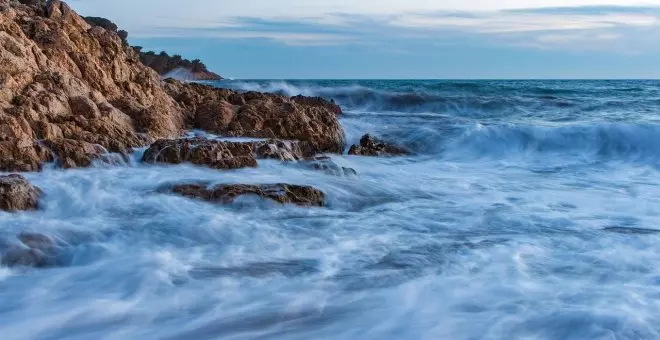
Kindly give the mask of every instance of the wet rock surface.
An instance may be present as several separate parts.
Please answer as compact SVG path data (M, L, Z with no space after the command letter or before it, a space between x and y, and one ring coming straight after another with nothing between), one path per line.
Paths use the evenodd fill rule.
M241 143L199 139L180 139L176 140L160 140L154 143L145 153L142 160L147 163L164 163L173 164L190 163L198 165L202 165L217 169L236 169L257 166L257 162L253 154L253 149L251 143Z
M344 134L336 116L342 112L338 106L321 98L296 96L290 97L252 92L243 93L196 84L185 84L171 79L163 82L156 72L142 63L138 52L123 41L124 34L102 20L91 20L92 26L63 2L55 0L49 2L0 0L0 113L0 171L40 171L43 163L58 160L63 168L88 167L104 151L123 154L161 138L174 138L180 136L183 130L195 127L224 135L299 140L303 154L322 152L343 152Z
M286 184L264 184L258 185L236 184L223 184L210 187L204 184L184 184L182 185L176 185L171 188L171 192L187 197L215 203L228 204L234 202L239 196L248 195L253 195L272 200L282 204L295 204L301 206L325 206L325 194L321 191L310 186L305 186Z
M39 205L39 199L41 196L41 190L30 184L23 176L15 174L5 176L0 176L0 210L5 211L12 212L37 209Z
M12 267L29 267L42 268L55 266L57 261L55 256L56 244L54 240L48 236L42 234L32 233L22 233L17 236L18 244L11 245L7 251L2 256L0 261L3 266Z
M401 156L410 154L410 152L406 149L381 140L371 135L367 134L361 138L359 145L354 145L350 148L349 153L350 155L371 156Z
M336 176L357 176L358 174L356 170L352 168L342 166L333 161L331 157L325 156L318 156L307 160L304 164L308 167L317 170L322 171L328 174Z

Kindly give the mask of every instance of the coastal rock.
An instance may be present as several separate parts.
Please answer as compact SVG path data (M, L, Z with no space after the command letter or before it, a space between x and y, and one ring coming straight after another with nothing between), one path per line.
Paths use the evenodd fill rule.
M323 152L342 153L344 145L344 134L336 113L342 111L338 106L321 98L295 97L287 97L271 94L252 92L241 93L225 89L219 89L199 84L184 84L171 80L166 80L166 90L181 106L196 128L226 136L268 138L287 140L298 140L304 143L303 153L314 154Z
M332 160L332 158L327 156L319 156L308 160L305 164L312 169L319 170L331 175L343 177L344 176L355 176L358 174L355 169L341 166Z
M146 151L143 157L143 161L149 163L166 163L173 164L190 163L198 165L202 165L217 169L234 169L250 167L257 167L257 162L253 154L253 149L251 143L238 143L199 139L179 139L177 140L158 140Z
M231 203L238 197L244 195L254 195L272 200L282 204L295 204L301 206L325 206L325 194L319 190L309 186L304 186L285 184L274 184L252 185L241 184L221 185L210 187L203 184L187 184L185 185L177 185L172 188L172 192L186 197L198 199L210 202L226 204Z
M349 153L350 155L371 156L393 156L408 155L409 151L401 147L396 146L380 140L373 136L367 134L362 137L360 141L360 145L354 145L350 148Z
M304 150L304 144L298 141L274 140L266 140L268 141L251 142L255 157L259 159L275 159L283 161L297 161L306 157Z
M31 185L23 176L15 174L5 176L0 176L0 210L12 212L27 210L33 210L38 208L41 190Z
M12 245L1 258L1 265L9 267L29 267L42 268L55 265L55 244L54 240L47 236L42 234L30 233L22 233L17 237L21 244Z
M184 119L179 106L163 89L160 78L154 71L141 64L135 51L124 44L117 33L98 27L92 27L62 1L26 1L0 0L0 169L7 171L36 171L41 169L41 163L58 158L70 158L64 164L68 166L84 166L91 164L78 152L72 157L72 142L61 148L67 155L54 155L46 150L40 140L66 140L76 141L86 155L92 148L88 145L99 145L108 150L115 152L147 144L151 139L178 136L184 126Z

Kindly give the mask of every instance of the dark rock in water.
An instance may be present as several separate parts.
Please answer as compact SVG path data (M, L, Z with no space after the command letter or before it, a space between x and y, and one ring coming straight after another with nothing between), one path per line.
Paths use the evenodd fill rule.
M210 202L227 204L233 202L238 197L244 195L254 195L272 200L282 204L294 204L302 206L324 206L325 202L325 194L319 190L309 186L304 186L285 184L273 184L251 185L241 184L217 185L213 187L209 187L203 184L187 184L174 186L171 191L182 196L199 199Z
M326 172L326 173L337 176L355 176L358 174L356 170L351 168L341 166L334 162L331 157L325 156L319 156L311 159L306 162L306 165L314 169Z
M634 235L634 234L643 235L656 234L660 233L660 230L654 229L639 228L617 227L609 227L602 229L605 231L617 233L621 234L625 234Z
M281 275L287 277L292 277L310 274L318 272L318 261L314 260L287 260L289 261L269 262L264 262L252 263L236 267L206 267L193 269L190 274L196 278L209 278L223 276L256 277L263 277L273 275Z
M2 257L1 261L2 265L9 267L29 267L42 268L56 265L55 254L55 242L49 237L45 235L32 233L23 233L17 236L21 244L12 246Z
M15 174L5 176L0 176L0 210L12 212L26 210L33 210L38 208L41 190L31 185L23 176Z
M248 143L239 143L197 139L179 139L177 140L159 140L153 144L145 153L143 157L143 161L149 163L160 163L179 164L188 162L193 164L206 166L217 169L234 169L250 167L257 167L257 162L253 155L253 151L252 146Z
M297 161L302 159L305 157L303 149L302 143L298 141L277 140L273 140L254 142L252 144L255 156L260 159L277 159L283 161Z
M380 140L373 136L367 134L360 139L360 145L354 145L350 148L349 153L350 155L371 156L391 156L408 155L409 151L404 148L396 146Z

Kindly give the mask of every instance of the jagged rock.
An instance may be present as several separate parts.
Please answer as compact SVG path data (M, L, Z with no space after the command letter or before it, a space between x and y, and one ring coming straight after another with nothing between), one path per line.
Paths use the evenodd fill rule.
M143 157L143 161L149 163L166 163L173 164L190 163L198 165L202 165L217 169L234 169L250 167L257 167L257 162L254 157L251 143L238 143L199 139L180 139L178 140L160 140L154 143L145 153Z
M319 156L313 158L309 160L305 163L308 167L325 172L332 175L337 176L355 176L358 174L356 170L351 168L341 166L333 161L331 157L325 156Z
M391 156L408 155L409 151L401 147L396 146L380 140L368 134L361 138L360 145L354 145L350 148L349 153L350 155L371 156Z
M244 195L254 195L272 200L282 204L294 204L302 206L325 206L325 194L319 190L309 186L304 186L285 184L273 184L251 185L242 184L218 185L212 187L202 184L187 184L185 185L177 185L172 188L172 192L186 197L198 199L210 202L226 204L231 203L238 197Z
M162 88L160 77L152 70L142 65L136 52L124 44L116 33L97 27L92 27L62 1L25 1L21 4L12 0L0 0L0 94L0 169L7 171L35 171L41 169L41 163L52 160L52 156L36 141L44 139L56 140L63 139L74 140L80 143L98 144L111 151L144 145L154 138L178 136L184 127L184 120L179 106Z
M23 176L15 174L5 176L0 176L0 210L12 212L27 210L33 210L38 208L41 190L31 185Z
M173 80L162 81L158 74L141 63L139 53L122 42L123 34L110 23L96 18L88 23L61 0L31 1L0 0L0 171L39 171L43 163L58 159L63 168L88 166L100 156L102 150L126 155L132 148L146 145L157 139L178 137L184 129L196 127L227 136L271 138L285 140L299 140L300 151L306 156L321 152L342 152L344 141L343 131L336 117L342 111L337 105L319 98L289 97L253 92L242 93L195 84L186 84Z
M47 236L42 234L30 233L21 233L17 238L21 243L10 247L6 253L1 257L1 264L8 267L30 267L41 268L53 266L56 262L55 257L55 244L54 240Z
M342 111L337 105L319 98L296 97L292 98L271 94L253 92L239 93L231 90L215 88L199 84L185 84L167 79L165 87L167 92L182 106L188 117L194 121L195 127L222 135L236 137L244 136L248 137L271 138L286 140L299 140L304 144L304 154L314 154L323 152L342 153L344 145L344 132L337 118L337 113Z

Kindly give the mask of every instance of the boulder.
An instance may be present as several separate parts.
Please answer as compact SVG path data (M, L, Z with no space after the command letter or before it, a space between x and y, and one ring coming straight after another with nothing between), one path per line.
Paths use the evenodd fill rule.
M341 166L332 160L332 158L327 156L317 156L306 161L304 164L312 169L319 170L331 175L343 177L344 176L355 176L358 174L355 169Z
M17 237L21 244L12 245L3 255L0 262L3 266L12 267L30 267L41 268L53 266L56 262L55 255L55 242L49 237L45 235L33 233L22 233Z
M153 144L145 153L142 160L147 163L167 163L172 164L191 163L217 169L234 169L252 167L257 167L257 162L253 154L253 149L251 143L240 143L198 139L180 139L176 140L159 140Z
M253 195L272 200L282 204L295 204L301 206L325 206L325 194L319 190L309 186L304 186L285 184L267 184L257 185L235 184L226 184L210 187L204 184L186 184L184 185L177 185L172 188L172 192L186 197L198 199L210 202L226 204L231 203L238 197L244 195Z
M350 148L349 153L350 155L371 156L393 156L408 155L409 151L404 148L396 146L380 140L373 136L366 134L361 139L359 145L354 145Z
M268 138L287 140L297 140L304 144L304 153L313 154L324 152L342 153L344 145L344 133L336 115L342 111L337 105L321 98L299 97L288 97L272 94L253 92L240 93L232 90L215 88L200 84L185 84L172 80L165 80L165 89L182 107L187 116L193 123L194 127L224 136Z
M15 174L5 176L0 176L0 210L12 212L37 209L39 205L39 199L42 193L39 189L31 185L23 176Z

